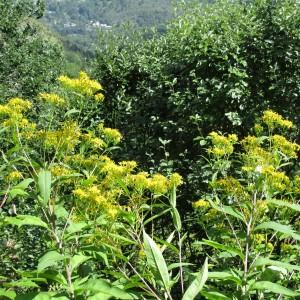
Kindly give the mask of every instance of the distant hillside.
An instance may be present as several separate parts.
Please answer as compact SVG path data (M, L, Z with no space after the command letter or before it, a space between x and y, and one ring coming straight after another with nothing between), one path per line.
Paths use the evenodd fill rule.
M72 62L74 67L80 63L80 56L89 57L94 55L97 39L97 32L100 30L111 30L112 26L117 26L129 22L141 28L154 26L160 31L164 30L166 22L172 17L174 0L45 0L46 4L46 11L43 18L44 22L60 35L67 51L67 60Z
M129 21L139 26L144 27L163 24L172 16L172 0L46 0L47 8L45 17L45 21L59 32L65 34L81 34L94 31L97 28L109 29L113 25L118 25Z

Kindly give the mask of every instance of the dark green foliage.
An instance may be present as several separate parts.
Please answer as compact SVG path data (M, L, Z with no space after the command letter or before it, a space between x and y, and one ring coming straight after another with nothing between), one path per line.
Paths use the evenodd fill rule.
M300 69L299 51L300 47L300 4L294 0L275 1L267 0L258 0L245 3L234 1L219 1L211 6L194 8L175 20L163 37L155 37L149 41L124 42L98 54L94 72L106 88L106 116L112 125L124 131L127 148L127 156L136 157L144 164L152 165L152 162L146 159L146 153L151 154L156 162L162 162L164 167L176 166L188 179L188 183L192 185L193 194L189 189L189 200L198 192L204 173L202 173L200 182L196 163L199 159L202 150L194 139L198 136L204 136L215 128L225 131L237 132L243 136L259 112L269 107L289 117L299 115ZM160 151L163 141L170 141L165 147L169 153L165 162L164 151Z
M34 95L48 86L47 85L52 84L61 71L62 63L62 48L59 42L36 20L42 16L44 7L43 1L24 1L0 0L0 95L6 97L19 95L28 96Z

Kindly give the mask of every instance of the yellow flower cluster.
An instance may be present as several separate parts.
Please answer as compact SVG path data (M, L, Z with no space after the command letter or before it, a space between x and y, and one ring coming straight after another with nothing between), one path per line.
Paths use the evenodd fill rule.
M255 234L254 233L253 240L256 244L262 244L266 242L266 236L263 234Z
M104 95L99 91L103 90L101 84L94 80L90 79L86 72L80 72L79 77L77 78L72 79L67 76L60 76L58 79L62 85L66 88L74 91L86 96L93 97L96 101L101 102L104 100Z
M261 139L255 136L246 136L241 142L241 143L245 150L250 151L255 148L257 148L259 147L261 143Z
M181 175L177 173L172 173L169 180L170 181L170 185L171 187L173 186L177 187L183 184L183 180Z
M232 177L226 177L221 179L220 179L212 183L212 186L217 189L219 189L223 192L228 195L233 196L244 199L248 196L247 193L244 188L238 180Z
M149 178L149 174L146 172L140 172L136 174L129 174L127 177L127 184L132 187L141 192L149 188L149 183L150 179Z
M213 147L209 148L208 151L209 153L213 154L216 158L220 158L227 155L231 155L233 153L234 149L233 145L239 140L235 134L231 134L226 137L215 132L211 132L209 135L211 138Z
M292 192L297 193L295 194L300 194L300 175L296 175L298 176L295 176L292 182L293 186L292 187Z
M263 126L261 124L257 124L257 122L254 126L254 130L255 132L258 136L262 134L264 130Z
M69 175L73 173L73 170L70 169L63 166L57 165L50 167L51 174L56 177L61 176L65 176Z
M8 103L1 105L0 106L0 116L4 116L6 118L5 119L2 124L6 127L11 127L18 126L19 129L23 129L29 132L31 132L35 130L36 126L36 124L29 122L28 119L23 116L23 113L27 111L32 107L32 103L30 101L24 100L20 98L12 98L12 99L8 101Z
M76 122L68 121L66 122L65 122L60 130L52 131L44 131L39 133L39 135L44 139L46 147L58 149L63 149L67 152L69 152L73 150L76 145L80 142L79 139L81 135L81 133L80 128Z
M258 213L262 215L263 214L268 210L268 205L266 201L264 200L257 200L256 205L256 209Z
M167 193L169 187L169 183L168 179L164 176L160 174L155 174L151 179L150 183L149 184L149 189L152 193L157 194L163 194Z
M201 199L193 203L193 207L196 208L200 209L204 208L205 209L210 207L210 203L206 200Z
M298 251L297 247L296 247L292 244L284 243L283 242L280 246L282 252L284 252L286 254L290 254L297 253Z
M268 111L265 111L262 117L262 121L271 129L278 128L276 127L286 128L288 129L293 127L294 126L292 122L288 120L285 120L282 116L275 112L271 110L266 110Z
M106 144L101 138L95 136L94 132L90 132L82 135L82 139L88 143L92 148L97 149L101 149L105 148Z
M124 177L125 176L133 170L137 165L138 164L134 161L123 161L118 164L117 164L113 161L107 157L105 157L105 162L101 170L101 172L106 174L109 179L116 178Z
M126 179L126 181L128 185L141 192L147 189L154 193L155 194L164 194L171 190L174 186L177 187L181 185L183 183L182 178L178 173L174 173L171 175L169 179L166 177L160 174L156 174L149 178L149 174L145 172L139 172L141 173L133 174L129 174Z
M94 185L93 186L78 188L73 192L75 196L76 197L81 200L85 202L86 207L89 207L91 211L95 212L96 214L98 209L108 214L111 218L115 218L117 215L119 211L119 207L112 201L112 197L107 198L99 187L98 187Z
M64 98L63 98L57 94L53 93L40 93L39 96L39 98L49 104L56 106L61 106L65 105L66 102Z
M269 187L272 189L280 192L283 191L289 186L290 182L289 178L286 176L284 172L282 172L276 171L274 167L272 166L263 166L260 171L262 175L263 174L265 176L268 187Z
M99 128L102 132L104 136L108 141L108 143L111 143L115 145L121 142L122 136L120 132L116 129L108 128L104 128L103 125L100 125Z
M32 107L32 103L30 101L21 99L22 98L13 98L5 105L1 105L1 107L4 107L4 111L6 109L8 115L18 113L22 113L27 111Z
M247 152L243 155L244 165L242 168L243 171L248 172L258 171L259 173L262 166L276 165L277 161L276 157L270 152L267 151L260 147L250 148L250 146L247 150Z
M297 153L300 149L300 146L297 144L289 141L284 137L280 135L273 135L271 139L272 144L272 148L281 152L287 156L291 158L297 158Z
M10 182L14 182L19 180L23 177L22 173L16 170L15 170L11 172L6 176L6 181Z

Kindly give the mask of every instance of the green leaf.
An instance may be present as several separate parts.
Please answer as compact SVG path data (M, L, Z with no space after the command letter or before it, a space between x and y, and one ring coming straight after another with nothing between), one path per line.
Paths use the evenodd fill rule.
M38 271L41 271L51 266L53 266L57 264L57 262L64 260L65 258L64 256L56 251L51 251L49 252L48 252L39 259L38 268L37 266Z
M101 279L89 279L87 282L79 286L76 290L79 291L88 291L93 293L97 293L97 297L93 298L91 297L87 299L108 299L112 297L116 298L117 299L124 299L129 300L134 299L138 299L135 295L119 288L111 285L110 283L105 281ZM98 297L102 296L102 298Z
M205 297L207 298L205 299L212 300L231 300L234 298L229 298L229 297L217 291L213 290L208 290L210 291L202 291L201 294L202 295Z
M259 290L267 292L275 293L277 295L281 294L282 295L293 297L299 296L300 294L296 292L282 286L278 284L267 281L258 281L260 282L255 282L250 288L250 290Z
M213 279L224 280L232 281L238 284L239 286L242 282L241 279L238 277L229 272L209 272L208 277L209 279Z
M81 111L79 110L74 108L69 110L65 113L64 117L68 117L70 115L75 114Z
M13 198L17 196L28 196L28 193L22 189L17 188L13 188L9 191L9 195Z
M38 226L43 227L48 229L48 225L44 222L38 217L33 216L29 215L19 215L15 217L7 217L4 219L6 223L13 225L15 225L19 227L27 225L30 226Z
M46 170L41 170L38 175L38 184L41 197L44 205L46 205L48 202L50 198L51 192L51 172Z
M274 266L278 267L283 268L289 271L293 271L295 270L300 271L300 267L296 265L294 265L284 262L273 260L272 260L268 258L260 257L253 263L253 267L257 267L269 265L267 266Z
M237 255L242 259L244 259L244 254L238 249L231 246L224 245L213 241L208 240L204 240L200 243L203 244L213 247L213 248L225 251L233 255Z
M2 297L5 297L9 299L13 299L11 300L15 299L16 295L17 294L13 291L11 291L0 288L0 300L2 295Z
M171 213L173 220L174 225L177 231L180 231L182 228L181 218L178 211L176 207L173 207L171 211Z
M199 294L203 287L208 277L208 260L206 257L206 259L203 266L198 274L196 278L190 285L183 296L182 300L191 300L193 299Z
M176 189L175 184L172 188L172 189L169 200L172 207L175 208L176 208L176 203L177 199L176 194Z
M290 236L297 240L300 240L300 235L296 234L296 233L290 225L285 225L272 221L268 221L270 222L265 222L256 226L254 230L270 229L284 234L288 236Z
M170 280L167 266L162 254L160 250L156 244L146 232L145 231L143 232L144 248L147 259L148 264L150 268L154 274L155 278L156 281L160 280L163 284L164 287L166 291L169 291L170 285Z
M16 189L14 188L18 189L22 189L25 190L30 184L31 183L35 181L31 178L26 178L28 179L25 179L19 183L15 186L12 188Z
M212 200L208 199L209 202L212 207L213 208L223 213L224 214L230 215L237 219L241 220L241 221L245 222L243 215L239 212L237 211L233 208L229 206L223 205L219 206L215 204Z
M68 234L73 234L81 231L86 227L88 226L88 223L84 222L79 222L77 223L73 222L69 222L69 225L66 230Z
M300 205L298 204L290 203L287 201L271 199L272 200L266 200L267 203L276 205L277 206L282 207L286 207L296 211L300 212Z
M91 257L83 255L84 254L76 254L78 255L74 255L71 259L70 262L72 269L72 271L79 267L81 264L90 259L91 259Z
M23 278L25 279L20 279L20 280L8 283L5 283L5 286L12 287L30 288L35 288L40 287L37 284L29 279Z

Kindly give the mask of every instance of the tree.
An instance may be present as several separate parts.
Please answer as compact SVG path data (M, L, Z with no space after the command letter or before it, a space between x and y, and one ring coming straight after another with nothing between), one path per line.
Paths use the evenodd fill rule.
M27 1L0 0L0 96L7 97L14 95L32 96L43 90L48 84L54 82L61 70L63 58L61 45L47 29L37 20L43 15L44 7L44 1L40 1L25 0Z

